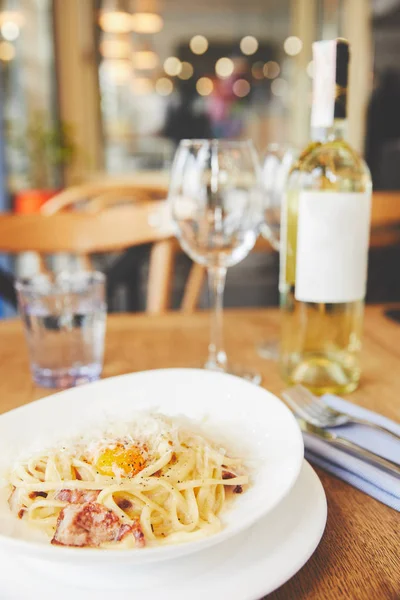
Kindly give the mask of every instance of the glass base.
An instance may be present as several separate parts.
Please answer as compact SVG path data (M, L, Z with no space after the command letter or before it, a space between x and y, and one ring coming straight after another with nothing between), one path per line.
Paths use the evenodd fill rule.
M251 371L247 370L239 366L235 365L228 364L224 367L219 366L214 363L207 362L204 366L205 369L218 372L225 373L239 377L244 379L256 385L260 385L262 380L261 374Z
M259 356L264 359L278 361L279 357L279 344L277 340L268 342L264 342L257 346L257 351Z
M92 364L75 367L60 369L48 369L39 367L36 365L32 365L32 373L35 384L41 387L52 388L59 388L64 389L99 380L102 369L100 364Z

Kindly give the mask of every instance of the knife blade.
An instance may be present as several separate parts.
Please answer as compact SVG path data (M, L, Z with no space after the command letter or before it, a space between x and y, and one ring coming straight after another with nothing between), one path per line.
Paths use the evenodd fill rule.
M347 439L339 436L335 433L329 431L314 425L302 419L296 418L302 431L306 433L320 438L327 442L347 451L358 458L361 458L374 465L383 468L400 479L400 466L394 462L370 451Z

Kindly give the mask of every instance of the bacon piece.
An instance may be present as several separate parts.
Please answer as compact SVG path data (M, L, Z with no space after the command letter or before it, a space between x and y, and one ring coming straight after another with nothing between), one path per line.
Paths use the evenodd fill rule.
M56 530L51 543L53 544L71 546L85 546L90 545L90 541L89 532L79 524L79 515L82 510L82 505L67 505L60 513L57 522Z
M145 537L139 521L135 521L135 523L130 526L132 531L132 533L135 539L135 545L138 547L143 548L145 545Z
M225 470L223 470L222 473L222 479L225 480L231 479L236 477L238 476L229 471Z
M132 525L122 524L118 517L111 511L107 509L101 504L94 502L88 502L83 504L69 504L63 508L59 515L56 530L52 540L52 544L71 546L92 546L96 547L107 542L118 542L130 534L134 536L137 547L143 547L145 543L144 535L138 522L136 522Z
M35 499L38 497L47 498L48 494L49 493L38 491L40 492L34 491L29 494L29 498L31 499Z
M233 488L232 492L236 494L240 494L243 492L243 488L242 485L237 485Z
M131 526L127 524L122 524L120 527L116 541L120 541L126 537L132 530Z
M73 504L83 504L87 502L95 502L97 499L100 492L99 490L91 490L79 489L73 490L67 489L63 489L56 492L55 497L56 500Z
M126 510L130 509L133 506L131 501L127 499L118 499L116 502L116 503L120 509L125 511Z
M132 533L135 539L135 545L138 547L145 547L145 537L140 525L141 524L137 521L131 525L125 524L121 525L117 541L124 539L128 534Z

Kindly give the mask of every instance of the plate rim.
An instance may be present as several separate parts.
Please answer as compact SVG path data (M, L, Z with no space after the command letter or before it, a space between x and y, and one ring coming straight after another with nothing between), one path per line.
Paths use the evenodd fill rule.
M245 524L231 531L226 529L206 538L180 544L181 548L187 548L188 552L182 552L180 556L187 556L225 542L251 528L261 519L267 517L291 492L300 475L304 460L304 444L301 431L293 414L283 401L279 397L262 386L258 386L235 375L202 369L180 367L151 369L121 374L56 392L5 412L0 415L0 424L10 416L26 410L33 410L37 404L50 403L55 399L87 389L92 389L99 386L119 380L134 378L140 376L169 372L178 375L181 371L195 373L207 377L228 378L245 386L251 386L267 395L272 402L279 404L291 421L300 443L301 456L297 458L296 468L291 482L269 508L268 512L258 516L251 524ZM55 546L41 542L8 536L0 532L0 549L6 547L15 548L28 551L40 550L44 560L50 561L57 551L58 563L62 557L69 558L83 554L89 558L97 558L99 565L109 561L109 552L101 552L96 548L82 548ZM175 560L165 550L171 546L161 546L144 549L148 559L144 558L145 554L141 552L144 560L135 560L132 549L113 549L113 555L125 560L132 557L132 565L157 563L166 560Z
M326 527L328 515L328 504L326 494L320 478L312 465L304 457L302 464L302 470L308 471L313 480L318 490L319 501L322 501L322 513L318 531L313 539L300 559L298 559L291 569L289 574L283 575L267 591L263 590L257 591L255 596L251 596L245 600L256 600L275 591L295 576L300 570L310 559L314 554L320 543L324 534ZM305 540L307 541L309 537L305 536ZM300 472L299 479L301 476Z
M307 478L311 477L318 494L318 501L311 498L311 502L318 502L318 511L309 508L306 520L300 520L301 526L296 535L297 541L304 545L310 539L305 530L309 529L311 520L315 523L312 541L301 553L300 559L291 562L290 567L286 568L287 563L283 554L285 549L279 549L284 567L284 572L272 582L265 581L262 577L266 567L264 558L254 567L257 571L258 575L256 579L250 579L253 583L243 596L243 589L248 583L249 579L243 569L237 568L232 570L239 575L234 580L229 591L233 600L258 600L276 590L293 578L310 559L316 550L320 543L326 528L328 509L327 499L321 480L312 465L305 458L302 463L302 470L298 481L304 486L307 482ZM227 562L223 561L210 571L206 569L199 577L199 581L204 580L198 595L194 595L194 600L204 597L205 593L210 592L209 573L217 571L217 581L221 580L227 574L218 570L227 564L229 570L240 564L240 553L234 553L227 557ZM83 583L78 584L70 583L67 594L77 592L77 600L92 600L102 594L99 600L104 600L112 588L108 586L102 589L98 586L93 587ZM186 588L182 591L177 583L172 589L170 582L162 586L163 593L178 592L177 600L182 600L188 596L186 587L191 584L189 580L185 580ZM133 593L149 594L151 600L158 598L162 583L155 586L136 589L130 588ZM52 598L54 592L60 584L59 578L55 577L48 583L43 595L44 600ZM40 572L32 565L32 570L35 574L34 586L37 586L44 571L41 566ZM127 585L114 588L115 593L126 593L128 589ZM293 529L282 538L292 543ZM7 600L20 600L21 596L11 595ZM263 556L265 549L260 547L257 551L257 555ZM247 544L251 543L251 535L245 539ZM12 582L8 581L8 591L16 588L11 588ZM176 570L178 558L173 560ZM274 549L269 548L268 556ZM9 558L11 565L16 564ZM189 559L196 560L194 555ZM2 579L0 572L0 584ZM62 600L68 596L62 596ZM266 520L271 517L267 515ZM293 501L297 502L294 496ZM304 476L305 481L301 481Z

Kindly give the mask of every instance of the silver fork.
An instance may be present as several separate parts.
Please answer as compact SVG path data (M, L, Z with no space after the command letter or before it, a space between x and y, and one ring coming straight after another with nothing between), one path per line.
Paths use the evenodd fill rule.
M365 425L384 432L400 441L400 436L384 427L371 422L365 419L356 418L344 413L335 410L327 406L307 389L299 384L286 390L282 394L283 397L296 414L313 425L324 428L335 427L348 424L357 423Z

